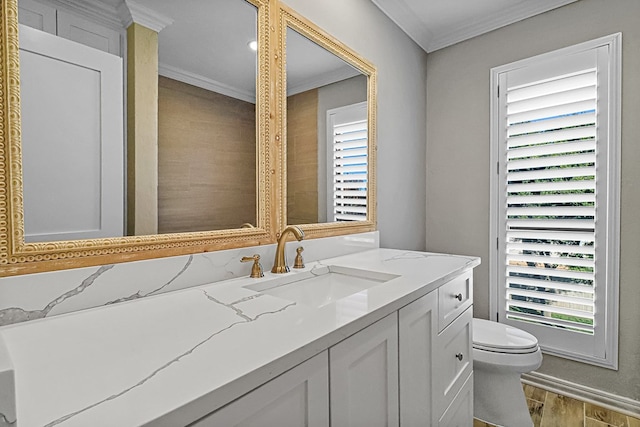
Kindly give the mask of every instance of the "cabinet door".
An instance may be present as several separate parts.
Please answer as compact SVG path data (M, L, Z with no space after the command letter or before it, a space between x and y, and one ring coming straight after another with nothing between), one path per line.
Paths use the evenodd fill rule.
M290 427L306 426L311 427L329 427L329 413L328 360L327 351L324 352L288 371L215 412L190 425L200 427L210 426L239 427L263 427L267 426Z
M56 20L56 8L33 0L20 0L18 5L19 9L19 16L18 14L19 23L54 35L57 33Z
M472 334L471 329L472 309L470 307L437 336L435 343L437 349L434 359L436 369L434 369L434 409L440 417L461 388L472 371Z
M120 56L121 50L120 36L119 32L75 15L62 11L58 11L58 20L57 24L58 30L58 35L62 37L115 55Z
M429 426L437 419L432 412L433 396L432 374L433 364L433 340L437 333L437 290L428 294L406 306L399 311L399 356L400 388L400 419L403 427L422 426Z
M473 375L469 375L468 379L440 420L438 425L444 427L467 427L472 425L473 421Z
M345 427L349 426L358 427L399 426L398 365L398 345L397 314L393 313L361 331L330 348L330 383L331 425Z

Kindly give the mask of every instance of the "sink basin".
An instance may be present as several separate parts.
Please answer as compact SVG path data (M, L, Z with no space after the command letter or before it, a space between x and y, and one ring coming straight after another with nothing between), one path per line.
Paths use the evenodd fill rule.
M366 270L355 269L339 266L324 266L307 272L297 273L256 284L244 286L248 289L299 303L305 305L318 308L398 277L397 275Z

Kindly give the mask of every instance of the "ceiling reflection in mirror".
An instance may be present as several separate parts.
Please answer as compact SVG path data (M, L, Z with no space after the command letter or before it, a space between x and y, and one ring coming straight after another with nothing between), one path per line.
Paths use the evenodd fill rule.
M142 98L142 106L131 107L131 97L135 90L130 83L151 81L139 69L127 71L118 56L64 38L22 26L20 36L23 194L25 242L39 242L232 229L257 222L256 153L256 52L247 45L257 39L257 8L244 0L207 1L137 0L137 4L166 19L167 25L157 33L157 48L141 49L145 42L128 48L144 56L141 61L157 62L154 99ZM121 82L129 80L127 116L123 121L126 100ZM141 120L151 107L155 121ZM118 7L119 0L104 0L108 4ZM132 151L133 140L138 151Z
M367 220L368 171L368 128L367 93L368 77L333 53L288 27L286 31L287 115L287 224L310 224L332 222L346 222Z

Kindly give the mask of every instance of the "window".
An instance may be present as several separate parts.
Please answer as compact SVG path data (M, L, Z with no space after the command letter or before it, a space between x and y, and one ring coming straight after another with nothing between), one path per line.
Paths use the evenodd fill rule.
M328 191L329 199L327 217L329 221L358 221L367 219L368 145L367 106L365 102L355 104L327 111L327 123L329 130L329 151L330 155L329 168L329 187Z
M619 184L620 34L492 69L492 159L496 172L492 180L492 235L496 243L491 252L491 281L495 286L493 300L497 320L534 333L546 352L616 369L617 362L617 317L619 218Z

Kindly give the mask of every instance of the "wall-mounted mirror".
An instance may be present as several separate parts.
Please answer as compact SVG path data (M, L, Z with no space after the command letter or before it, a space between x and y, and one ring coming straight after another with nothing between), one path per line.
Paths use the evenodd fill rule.
M285 8L281 14L281 28L286 59L286 223L301 225L312 234L323 234L329 231L341 230L348 232L355 227L375 229L375 68L348 48L324 33L308 21Z
M176 2L171 0L102 0L106 10L136 9L127 35L128 69L124 68L111 42L105 52L101 51L101 31L78 24L73 13L74 1L61 3L33 0L2 1L2 38L8 50L2 52L0 68L6 76L1 93L10 93L1 108L4 127L2 177L9 185L4 211L7 239L2 239L3 263L12 264L2 275L153 257L254 244L272 240L270 213L267 204L269 159L268 150L269 85L268 66L268 38L269 0L241 0ZM156 64L151 98L133 84L150 80L144 62ZM159 31L145 27L147 20L137 21L141 12L164 23ZM75 260L86 257L103 257L78 264ZM149 110L155 122L143 123ZM36 266L31 261L56 262ZM132 94L140 100L132 107Z

